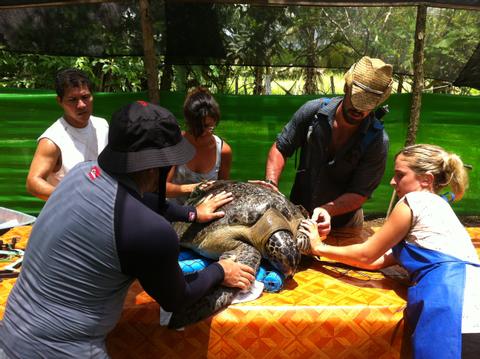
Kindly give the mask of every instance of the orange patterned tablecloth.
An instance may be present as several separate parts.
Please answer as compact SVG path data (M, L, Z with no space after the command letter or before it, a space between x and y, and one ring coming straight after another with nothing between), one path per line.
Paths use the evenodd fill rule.
M170 330L159 326L159 307L141 288L136 281L130 288L119 323L108 337L107 345L112 358L275 358L399 358L403 330L402 319L405 303L406 287L399 283L376 272L358 271L338 267L328 263L306 260L302 269L280 294L265 293L255 301L233 305L213 317L179 331ZM0 282L0 318L3 314L5 302L14 280L7 279ZM23 241L28 237L29 227L24 227L7 232L3 237L21 234ZM480 228L468 228L478 252L480 247Z

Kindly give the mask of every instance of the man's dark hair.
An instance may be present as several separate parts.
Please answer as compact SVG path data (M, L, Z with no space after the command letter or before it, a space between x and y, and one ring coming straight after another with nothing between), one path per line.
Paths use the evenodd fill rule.
M219 106L209 91L204 87L201 86L196 88L188 94L184 104L184 115L187 126L192 133L194 137L198 137L204 132L204 120L208 117L213 118L217 125L220 120L220 113Z
M55 86L57 95L62 99L65 93L65 89L73 87L80 87L84 85L92 92L92 84L90 80L86 74L82 71L74 68L68 68L70 69L65 69L58 72L55 79Z

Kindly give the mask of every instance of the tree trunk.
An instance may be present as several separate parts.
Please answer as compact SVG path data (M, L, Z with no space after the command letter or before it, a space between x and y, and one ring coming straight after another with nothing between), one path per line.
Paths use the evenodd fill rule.
M189 70L187 66L188 65L176 65L175 67L176 71L175 82L174 80L175 85L175 89L176 91L186 93L188 85L187 83Z
M266 95L271 95L272 93L271 85L272 75L268 73L265 77L265 91L264 91Z
M397 90L397 94L401 94L403 90L404 77L403 75L399 75L398 82Z
M417 15L415 37L415 42L413 58L414 74L412 93L412 98L410 114L410 121L407 132L405 146L415 144L420 116L422 91L424 87L424 71L423 67L424 57L425 33L426 26L427 8L424 4L417 7Z
M318 91L318 87L316 81L316 79L315 68L309 67L305 70L306 77L305 75L304 94L316 94Z
M158 104L159 102L158 79L158 73L152 25L149 7L149 0L139 0L139 4L141 16L142 33L143 39L144 61L144 65L147 77L148 91L148 95L150 102Z
M255 69L255 81L253 94L255 95L259 95L263 94L264 89L263 86L263 67L259 66L256 66Z
M166 63L165 63L162 74L160 85L160 90L165 91L171 91L172 87L173 79L173 65Z
M334 76L332 75L331 74L330 79L331 93L334 94L335 94Z
M305 75L304 94L316 94L318 91L316 80L316 60L317 56L316 53L315 31L313 28L307 27L304 32L308 40L307 51L307 67L305 70Z

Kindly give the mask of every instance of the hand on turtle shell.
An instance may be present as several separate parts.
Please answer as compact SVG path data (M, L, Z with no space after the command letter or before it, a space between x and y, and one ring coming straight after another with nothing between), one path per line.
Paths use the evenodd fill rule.
M233 194L229 192L222 191L214 196L211 194L206 197L201 203L196 206L197 213L197 217L196 221L200 223L205 223L211 221L215 219L222 218L226 213L222 211L217 211L217 209L233 200Z
M328 211L322 207L318 207L316 208L315 208L311 217L311 220L317 224L318 232L321 237L325 237L330 233L331 229L331 217Z
M224 279L222 284L229 287L236 287L242 290L248 290L255 279L254 270L249 266L241 263L235 262L230 259L224 259L217 261L222 267L224 271Z
M187 185L183 185L185 186L189 186L187 187L190 193L194 191L196 189L203 191L205 191L209 189L215 182L214 180L210 180L210 181L205 180L200 182Z
M249 183L257 184L275 191L278 192L279 192L279 190L277 186L275 185L273 181L261 180L248 180Z
M209 189L215 182L214 180L209 180L211 181L203 181L199 183L195 184L199 186L199 189L205 191Z

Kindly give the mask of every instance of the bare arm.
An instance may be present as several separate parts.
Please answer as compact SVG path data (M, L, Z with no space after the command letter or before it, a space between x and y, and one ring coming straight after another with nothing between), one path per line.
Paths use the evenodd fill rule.
M166 196L170 198L177 197L185 195L189 195L195 188L196 186L200 184L201 183L185 184L177 184L172 182L173 176L175 172L176 168L176 166L172 166L167 177L166 188Z
M367 199L367 197L354 193L345 193L340 196L334 200L325 204L321 205L320 207L324 208L332 217L338 215L339 215L356 210L362 206Z
M223 144L221 152L221 162L218 177L219 180L228 180L230 176L230 172L232 160L232 151L230 146L224 141Z
M324 204L314 209L311 217L312 221L317 223L318 230L321 236L327 236L331 229L331 217L353 211L361 207L368 198L355 193L345 193L333 201Z
M265 174L265 178L271 180L277 185L278 185L282 173L286 162L286 160L282 154L277 148L276 143L271 146L271 148L269 152L267 161Z
M321 240L318 234L314 221L303 221L301 227L300 231L309 236L313 255L322 256L350 265L367 269L376 269L385 267L395 263L393 255L387 252L406 236L411 226L412 215L409 206L403 202L399 202L396 206L382 228L362 243L346 246L335 246L325 245Z
M55 143L46 138L42 138L39 142L35 153L31 163L29 172L27 177L26 186L28 192L37 197L46 201L55 189L55 187L47 182L48 176L54 172L59 170L61 166L61 151Z

